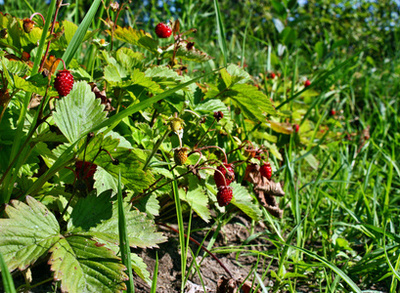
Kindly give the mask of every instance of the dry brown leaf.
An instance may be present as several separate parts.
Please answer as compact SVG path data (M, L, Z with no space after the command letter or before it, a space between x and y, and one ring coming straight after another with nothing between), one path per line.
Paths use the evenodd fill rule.
M249 164L246 169L244 180L250 182L254 185L253 189L257 197L260 202L274 217L282 218L283 210L279 208L278 204L274 196L284 196L285 194L279 182L277 183L264 177L260 173L260 166L257 164Z

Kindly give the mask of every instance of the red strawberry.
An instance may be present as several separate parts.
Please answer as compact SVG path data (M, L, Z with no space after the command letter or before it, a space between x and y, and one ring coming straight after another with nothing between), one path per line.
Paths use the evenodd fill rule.
M76 167L75 171L79 179L85 179L92 178L97 168L97 165L90 162L76 161L75 166Z
M171 27L161 22L156 26L155 31L156 35L160 38L167 38L171 36L172 32L172 31Z
M296 133L300 132L299 131L299 126L300 125L296 124L293 126Z
M307 79L304 84L305 87L307 87L311 85L311 81Z
M231 164L225 164L217 167L217 170L219 171L215 171L214 176L214 180L217 186L218 187L231 185L229 184L235 179L235 175L233 167Z
M217 195L217 200L220 207L222 207L228 205L232 199L233 195L233 192L231 187L227 186L223 186L219 187Z
M59 94L59 96L64 96L68 95L73 87L74 79L72 75L69 71L70 70L63 69L65 70L60 70L57 74L54 83L54 87L57 91Z
M336 112L333 108L330 112L331 116L333 116L337 113Z
M272 72L271 74L270 72L270 78L273 79L276 77L276 74Z
M272 170L271 166L269 162L265 163L260 167L260 172L262 176L268 178L266 179L270 180L272 176Z

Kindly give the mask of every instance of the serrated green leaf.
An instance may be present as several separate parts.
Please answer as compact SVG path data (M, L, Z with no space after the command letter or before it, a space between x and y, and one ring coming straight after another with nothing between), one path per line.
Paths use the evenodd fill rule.
M138 46L148 50L154 54L159 54L157 50L158 48L158 41L152 38L150 34L147 33L142 30L136 30L131 27L123 28L119 26L118 25L114 32L114 37L119 40L126 42L130 44ZM112 33L108 30L106 32L110 34Z
M106 119L106 112L104 112L104 105L101 105L101 100L95 98L95 94L91 90L91 86L86 82L83 81L75 83L69 95L58 100L56 104L56 111L52 113L55 122L61 131L67 138L70 142L74 142L82 136L82 134L86 132Z
M109 220L113 216L112 212L111 191L102 192L98 197L92 194L84 198L80 198L76 204L71 214L70 219L67 225L67 231L71 233L77 233L83 231L88 231L98 225L103 221Z
M94 181L95 179L94 188L96 189L98 194L102 193L108 190L112 190L112 196L116 195L117 185L118 179L99 166L97 166L97 169L94 175Z
M92 138L87 146L85 151L79 154L79 160L94 161L95 164L101 167L111 175L116 178L118 178L119 170L121 170L122 182L128 189L140 192L144 189L148 188L150 184L154 181L153 177L150 171L143 171L144 162L145 158L142 157L143 154L141 150L130 149L119 147L120 141L109 136L104 137L103 133ZM110 156L106 151L111 154L113 158L120 162L115 166ZM100 148L105 151L100 151Z
M236 84L230 89L235 93L230 98L240 105L242 109L249 118L256 118L261 122L265 122L265 117L263 113L274 115L277 113L273 106L271 101L265 94L258 90L255 86L243 84Z
M128 276L123 272L126 268L121 264L120 259L116 257L112 251L98 244L94 241L85 237L79 236L72 236L61 239L51 250L52 254L49 261L52 271L54 271L54 278L61 281L61 290L67 292L119 292L126 289L125 282Z
M222 70L221 68L220 74L221 72L221 77L225 85L225 88L229 88L232 84L232 80L231 76L225 68L223 68Z
M7 70L11 73L18 76L22 77L26 75L30 75L31 71L30 67L25 62L14 60L9 60L5 58L4 59L4 63ZM40 77L44 78L43 76Z
M233 191L233 200L230 202L237 207L250 217L255 220L258 220L262 214L261 211L257 205L253 203L253 199L246 188L235 182L230 185L232 187Z
M189 177L189 188L186 194L181 188L179 193L181 200L187 202L198 215L206 222L208 222L211 216L210 211L208 207L208 197L205 190L203 188L199 183L199 180L194 176Z
M14 271L17 267L21 270L25 269L31 264L35 262L38 258L47 253L50 248L62 237L60 234L60 227L54 215L41 203L29 196L26 197L27 204L16 200L11 201L12 206L8 205L5 210L9 219L0 219L0 253L2 253L10 271Z
M226 69L226 71L230 74L232 79L232 83L236 84L237 83L245 83L251 81L251 77L243 68L239 66L234 64L230 64Z
M155 194L151 194L141 199L140 200L135 206L136 207L142 212L147 214L149 218L153 218L153 216L158 216L159 214L160 207L159 202L156 195Z
M14 80L14 87L21 90L38 94L43 96L45 95L47 86L45 85L43 85L37 84L30 80L25 80L24 78L17 76L19 75L15 75L13 76Z
M158 243L166 241L166 239L161 233L157 232L152 221L148 219L144 213L142 213L135 209L132 210L130 203L124 203L124 207L126 220L126 224L128 231L129 243L131 247L156 247ZM100 224L93 228L91 228L89 232L80 234L86 235L90 235L109 242L115 243L119 243L118 226L118 216L117 205L113 205L112 216L109 220L104 221Z
M134 68L138 67L145 58L145 57L142 53L136 52L135 52L129 48L123 47L116 52L116 60L129 72L131 72Z
M143 259L136 254L135 253L131 253L131 257L132 267L136 274L141 278L149 285L151 284L150 274L148 270L147 271L147 266Z
M198 62L198 63L205 62L214 58L203 52L193 47L192 49L188 50L186 46L180 46L176 52L175 54L175 58L178 58L189 61ZM172 58L174 53L174 44L173 44L168 47L164 49L162 54L161 55L162 58Z
M162 90L159 85L150 78L144 75L146 74L138 69L135 69L133 72L129 81L129 85L127 86L127 90L134 92L138 92L140 93L145 89L150 92L155 94L160 92L161 94Z

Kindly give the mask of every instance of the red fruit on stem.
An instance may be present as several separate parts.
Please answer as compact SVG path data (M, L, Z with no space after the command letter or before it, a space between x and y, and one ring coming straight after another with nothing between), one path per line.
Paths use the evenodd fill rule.
M271 166L269 162L265 163L260 167L260 172L262 176L268 178L266 179L270 180L272 176L272 170Z
M217 195L217 200L220 207L222 207L228 205L232 199L233 195L233 192L231 187L227 186L223 186L219 187Z
M333 116L337 113L336 112L333 108L330 112L331 116Z
M219 171L215 171L214 176L214 180L217 186L218 187L225 186L229 186L231 182L235 179L235 175L233 167L231 164L224 164L217 167L217 169Z
M304 84L305 87L307 87L311 85L311 81L307 79Z
M97 165L90 162L76 161L75 166L76 169L75 170L76 174L79 179L85 179L92 178L97 168Z
M272 72L271 74L270 72L270 78L273 79L276 77L276 74Z
M299 131L299 125L297 124L295 124L294 127L295 132L298 133Z
M63 69L65 70L60 70L57 74L54 83L54 87L57 91L59 94L59 96L64 96L68 95L73 87L74 79L72 75L69 71L70 70Z
M160 38L167 38L171 36L172 32L172 31L171 27L161 22L156 26L155 31L156 35Z

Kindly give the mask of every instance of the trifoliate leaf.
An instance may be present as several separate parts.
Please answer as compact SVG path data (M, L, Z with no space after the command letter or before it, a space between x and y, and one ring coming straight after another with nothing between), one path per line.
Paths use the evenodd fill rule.
M86 132L106 119L106 112L104 111L104 105L101 105L101 100L95 98L95 94L91 90L90 85L85 82L76 82L73 87L69 95L58 100L56 104L56 110L53 114L54 120L62 133L66 136L69 141L73 143L82 136L82 134Z
M52 271L54 271L54 278L61 281L61 288L63 292L106 292L108 293L119 292L126 289L125 281L129 278L124 272L126 268L121 263L119 258L115 256L113 252L100 244L92 240L82 236L71 236L61 239L51 250L52 254L49 261Z
M60 227L54 215L41 203L29 196L26 197L27 204L16 200L11 200L11 205L7 205L5 209L8 219L0 219L0 252L4 258L10 271L12 271L19 267L20 271L25 269L43 255L47 253L50 248L62 237L60 234Z

